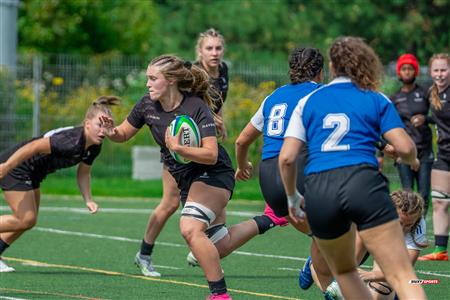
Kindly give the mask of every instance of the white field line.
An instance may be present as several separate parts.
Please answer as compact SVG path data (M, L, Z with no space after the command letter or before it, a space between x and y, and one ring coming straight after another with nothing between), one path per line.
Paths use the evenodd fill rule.
M0 294L0 299L16 300L27 300L23 298L10 297L2 296Z
M151 209L140 209L118 208L104 208L100 207L98 213L114 213L137 214L143 214L148 215L150 214L155 210ZM44 206L39 208L39 211L48 212L69 212L83 214L90 214L87 208L58 207L48 207ZM228 216L249 217L254 217L259 213L255 212L229 211L226 211ZM0 206L0 211L10 211L9 206Z
M57 234L87 237L119 241L126 242L140 243L142 241L139 239L132 239L123 237L103 235L88 233L79 232L62 230L50 228L38 227L34 227L33 230L45 232L55 233ZM305 261L305 258L286 256L275 255L267 254L255 253L240 251L234 251L233 254L258 257L272 258L289 260L300 261ZM160 245L174 247L182 247L187 248L187 246L183 244L170 243L164 242L156 242L157 245Z

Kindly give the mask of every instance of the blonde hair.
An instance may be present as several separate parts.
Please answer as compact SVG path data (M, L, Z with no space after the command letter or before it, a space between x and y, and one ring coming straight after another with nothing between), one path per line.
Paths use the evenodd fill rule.
M97 113L102 113L108 116L108 117L112 117L112 113L110 107L111 106L120 104L120 100L118 97L114 96L101 96L94 100L93 102L89 107L85 115L84 121L88 120L92 120L94 118L99 114Z
M216 108L213 99L222 99L219 93L210 83L210 78L206 71L188 61L184 61L180 58L174 55L162 55L152 60L149 65L158 66L161 73L168 80L176 81L179 92L193 94L203 99L213 112Z
M441 100L439 96L439 92L436 83L435 85L434 81L430 89L430 101L433 107L437 110L441 110L442 108ZM429 62L430 74L433 61L438 59L442 59L447 61L447 64L450 69L450 58L449 54L445 53L434 54L430 59Z
M415 239L415 233L417 228L419 224L424 211L424 199L418 194L413 192L398 190L391 193L391 198L396 208L406 215L417 215L417 219L414 224L410 230L411 235L414 243L420 248L424 248L428 246L427 244L422 244L418 243Z
M373 90L377 90L381 83L383 71L382 65L379 58L372 48L365 43L362 38L349 36L338 38L334 41L329 50L329 57L334 69L336 76L348 76L360 89Z
M210 28L204 32L200 33L197 39L196 48L195 46L196 53L196 57L197 61L201 61L200 52L201 47L204 39L208 37L211 37L220 39L221 42L223 47L225 48L225 41L223 35L219 33L216 29L212 28Z

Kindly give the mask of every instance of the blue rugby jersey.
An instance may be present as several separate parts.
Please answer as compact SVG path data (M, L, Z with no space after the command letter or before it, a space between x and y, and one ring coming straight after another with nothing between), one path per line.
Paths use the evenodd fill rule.
M278 156L282 146L285 132L293 111L298 103L298 101L319 87L320 85L314 82L305 82L298 84L291 84L285 85L277 89L264 99L260 107L251 120L251 124L258 130L264 133L264 140L262 152L262 160Z
M335 79L329 84L322 87L300 100L292 115L285 137L294 137L307 143L309 153L307 165L304 171L306 175L342 167L367 163L377 167L377 161L375 155L375 144L385 132L395 128L403 128L404 126L393 104L386 96L379 92L359 89L349 78L340 77Z

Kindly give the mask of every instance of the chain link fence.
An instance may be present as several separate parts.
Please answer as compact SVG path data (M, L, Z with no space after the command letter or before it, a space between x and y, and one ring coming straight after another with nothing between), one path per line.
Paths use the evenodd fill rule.
M81 124L87 105L101 94L114 94L123 97L128 104L118 119L120 122L132 106L145 92L145 70L148 60L138 57L126 57L122 56L106 57L53 54L47 55L19 55L16 74L0 69L0 150L16 143L44 133L55 128ZM147 130L141 130L141 136L130 143L122 144L114 144L105 140L102 152L94 167L94 175L99 176L131 176L131 146L142 144L147 145L153 143ZM274 81L277 86L288 82L288 63L272 63L261 65L246 63L230 63L230 79L238 78L250 86L257 88L261 82ZM391 90L396 84L394 65L386 66L386 82ZM398 181L397 171L389 163L384 170L392 180ZM423 83L429 79L425 74L418 80ZM62 176L74 170L61 172ZM426 68L420 73L426 74ZM232 83L229 89L233 89Z

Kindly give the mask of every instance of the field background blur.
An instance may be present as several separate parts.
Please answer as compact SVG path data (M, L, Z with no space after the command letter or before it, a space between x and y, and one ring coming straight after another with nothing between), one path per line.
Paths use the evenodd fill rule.
M287 59L288 53L297 46L313 46L321 49L323 54L334 38L343 35L361 36L376 50L385 66L386 75L381 89L389 96L400 86L395 74L395 59L404 52L416 53L421 63L420 83L426 85L431 82L427 74L427 60L435 52L449 52L450 38L450 20L446 11L450 11L450 0L418 1L370 1L366 0L344 1L234 1L162 1L122 1L118 0L96 1L29 0L20 2L18 18L19 35L17 65L15 70L0 69L0 150L33 136L33 106L37 98L40 102L38 129L40 135L54 128L81 124L87 107L97 96L113 94L122 97L123 105L114 111L115 119L120 123L145 92L145 69L151 58L164 53L173 53L190 60L195 60L194 46L198 33L213 26L224 35L226 42L225 60L230 68L230 90L224 109L229 136L224 145L233 156L235 139L257 109L262 100L275 88L289 81ZM114 144L106 141L101 155L94 166L94 178L121 178L127 181L131 176L131 148L136 145L155 145L146 127L131 141L125 144ZM260 158L261 139L251 150L250 158L256 166ZM389 161L384 171L394 183L398 182L397 172ZM57 179L64 180L73 174L74 169L61 171ZM65 184L54 184L59 187Z

